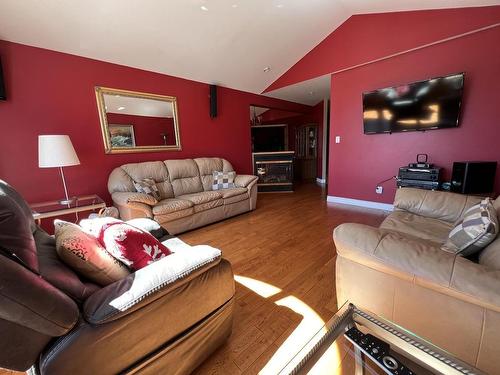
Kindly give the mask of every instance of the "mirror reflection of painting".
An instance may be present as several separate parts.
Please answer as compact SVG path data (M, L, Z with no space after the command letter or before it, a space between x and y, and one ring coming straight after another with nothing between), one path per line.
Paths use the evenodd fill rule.
M171 145L175 145L176 140L174 132L175 130L172 104L164 101L116 95L105 94L104 99L106 110L106 115L110 130L112 147L158 146ZM112 133L111 124L119 129L119 133L114 143Z
M146 93L102 87L96 87L95 90L105 151L107 153L153 152L164 151L176 151L181 150L177 104L176 97L150 93Z
M133 125L129 125L109 124L108 126L109 130L111 145L114 147L134 147L136 146L134 133L134 129Z

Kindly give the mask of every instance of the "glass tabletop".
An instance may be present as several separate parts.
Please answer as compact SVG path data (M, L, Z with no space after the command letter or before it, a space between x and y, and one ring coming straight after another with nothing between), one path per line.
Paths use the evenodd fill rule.
M424 375L430 374L479 375L483 372L459 360L449 353L400 326L366 311L362 310L352 304L346 303L320 329L311 333L310 338L298 351L290 354L289 360L279 373L280 375L297 374L402 374L411 375L415 374Z
M88 210L92 210L105 207L106 205L103 199L96 195L88 195L84 196L75 197L73 201L66 204L62 204L57 200L38 203L30 204L30 208L32 209L34 218L38 219L67 213L71 213Z

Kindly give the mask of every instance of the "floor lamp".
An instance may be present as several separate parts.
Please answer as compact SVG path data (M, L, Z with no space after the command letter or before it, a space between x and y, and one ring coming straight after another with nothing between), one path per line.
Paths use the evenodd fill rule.
M68 135L39 135L38 140L38 150L39 168L50 168L57 167L59 168L66 198L59 201L60 204L70 204L74 202L75 198L70 198L68 192L64 174L63 167L78 165L81 163L80 162Z

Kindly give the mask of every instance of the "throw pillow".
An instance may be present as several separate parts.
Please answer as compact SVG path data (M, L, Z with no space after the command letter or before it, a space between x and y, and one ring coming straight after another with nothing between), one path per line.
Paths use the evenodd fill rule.
M160 200L161 198L159 191L156 185L156 182L151 178L145 178L138 182L134 181L134 186L137 192L146 194L151 196L157 200Z
M447 241L442 247L443 250L463 256L469 256L481 250L494 240L498 233L499 225L496 211L490 199L486 198L478 204L473 206L466 211L463 218L458 221L450 233Z
M99 240L104 247L116 258L130 267L134 271L142 268L153 262L171 254L170 250L152 235L144 231L129 224L123 222L121 223L109 223L102 226L99 236Z
M214 171L213 174L213 183L212 188L213 190L217 190L229 188L234 188L235 186L234 182L236 175L235 171L231 172L226 172Z
M103 286L110 284L125 277L130 273L126 266L113 257L99 242L97 238L83 231L83 229L76 224L55 219L54 224L55 228L56 250L58 255L63 262L77 273L89 280Z

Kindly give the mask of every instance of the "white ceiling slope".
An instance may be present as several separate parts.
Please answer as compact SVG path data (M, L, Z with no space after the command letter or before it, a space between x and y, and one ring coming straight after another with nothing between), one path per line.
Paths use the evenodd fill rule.
M0 0L0 39L31 45L208 83L213 83L250 92L260 93L351 15L361 13L487 5L500 4L499 0L256 0L100 0ZM264 72L265 67L271 67L270 72Z

